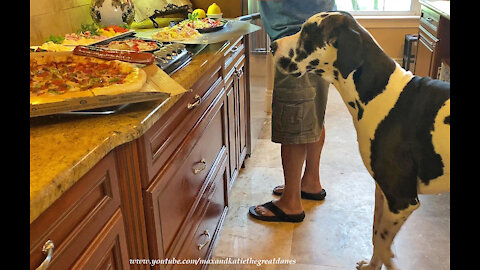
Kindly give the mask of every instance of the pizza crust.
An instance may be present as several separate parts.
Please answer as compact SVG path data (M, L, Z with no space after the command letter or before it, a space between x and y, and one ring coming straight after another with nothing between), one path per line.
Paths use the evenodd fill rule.
M95 96L106 95L114 95L137 91L141 89L145 83L147 76L145 71L141 69L137 68L136 72L133 73L128 76L123 84L115 84L104 87L90 89Z
M59 102L64 101L68 99L82 97L93 97L94 95L91 91L85 90L87 91L82 91L68 92L63 94L57 95L51 95L47 94L40 96L31 96L30 99L30 104L49 103Z

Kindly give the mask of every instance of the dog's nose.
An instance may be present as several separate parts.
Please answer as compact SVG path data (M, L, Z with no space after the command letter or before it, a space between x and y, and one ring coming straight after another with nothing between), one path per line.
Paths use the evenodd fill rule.
M276 50L277 50L278 46L277 42L272 42L274 43L271 43L270 47L272 55L274 55Z

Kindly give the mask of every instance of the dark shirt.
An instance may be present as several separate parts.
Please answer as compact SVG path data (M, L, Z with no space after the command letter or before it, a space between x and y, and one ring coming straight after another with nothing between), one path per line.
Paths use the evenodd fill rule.
M307 19L316 14L325 11L331 11L336 10L335 0L258 0L262 22L267 33L271 40L273 41L279 38L295 34L300 30L302 25Z

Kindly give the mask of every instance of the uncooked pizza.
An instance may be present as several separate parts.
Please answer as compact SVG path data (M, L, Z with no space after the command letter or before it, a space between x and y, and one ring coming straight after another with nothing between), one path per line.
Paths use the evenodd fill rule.
M126 39L128 40L113 41L106 45L100 46L108 49L121 50L133 51L140 52L157 50L159 47L155 41L150 41L138 39Z
M92 57L88 57L61 53L54 54L50 53L30 53L30 104L57 102L76 97L85 97L103 95L113 95L135 91L137 91L142 88L146 80L146 73L141 69L132 64L116 60L105 60Z

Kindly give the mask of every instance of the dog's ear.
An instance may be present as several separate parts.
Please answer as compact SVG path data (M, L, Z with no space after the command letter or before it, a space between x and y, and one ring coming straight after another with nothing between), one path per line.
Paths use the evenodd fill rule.
M350 27L340 28L334 45L337 49L337 59L333 65L338 68L343 78L346 79L350 73L354 70L359 68L362 63L362 43L360 34L356 31Z

